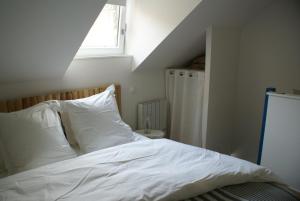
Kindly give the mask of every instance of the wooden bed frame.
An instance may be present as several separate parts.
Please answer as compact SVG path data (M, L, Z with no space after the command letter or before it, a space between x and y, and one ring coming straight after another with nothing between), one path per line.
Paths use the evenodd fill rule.
M69 100L83 98L91 96L104 91L111 84L105 84L107 85L102 85L99 87L91 88L87 88L76 90L58 92L52 93L45 95L35 96L17 99L16 100L0 101L0 112L12 112L24 109L35 105L41 102L49 100ZM118 106L120 114L121 112L121 87L119 84L115 84L115 93L116 99Z

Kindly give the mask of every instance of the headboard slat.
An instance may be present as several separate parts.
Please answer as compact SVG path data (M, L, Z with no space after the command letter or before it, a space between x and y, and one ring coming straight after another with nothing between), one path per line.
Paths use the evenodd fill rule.
M6 101L1 101L0 104L0 111L4 112L8 112L7 103Z
M83 98L97 94L103 92L110 85L104 85L99 87L93 88L89 88L77 90L68 91L64 92L57 92L45 95L29 97L13 100L4 101L0 101L0 112L11 112L20 110L25 109L32 106L37 104L46 100L69 100ZM121 113L121 87L119 84L115 84L115 91L116 99L120 113Z

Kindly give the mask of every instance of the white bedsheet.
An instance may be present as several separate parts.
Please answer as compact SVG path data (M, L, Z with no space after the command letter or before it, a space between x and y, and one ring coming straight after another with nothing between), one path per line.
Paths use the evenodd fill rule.
M151 140L151 139L135 132L133 132L133 141L147 140ZM76 144L72 145L71 146L73 150L74 150L78 157L79 156L84 154L82 150L80 150L80 147ZM0 173L0 179L1 177L1 171Z
M250 181L275 181L275 178L269 170L251 163L211 151L182 144L172 141L164 139L156 140L142 140L97 151L72 159L55 163L0 179L0 200L25 200L36 201L53 200L94 201L99 200L103 201L110 200L114 201L121 200L127 201L144 200L177 200L194 196L211 190L217 187Z

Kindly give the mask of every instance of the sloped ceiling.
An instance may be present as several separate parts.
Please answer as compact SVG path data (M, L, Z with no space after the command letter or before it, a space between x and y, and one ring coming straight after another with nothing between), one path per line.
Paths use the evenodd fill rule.
M18 82L22 81L61 78L64 74L87 33L106 2L106 0L2 0L0 8L0 25L1 29L0 36L0 83Z
M152 69L171 67L185 64L188 61L196 56L205 52L205 31L210 25L223 26L241 26L247 22L250 18L255 16L258 12L271 3L273 0L219 0L203 0L164 40L160 43L136 69L138 71L146 69Z
M184 20L201 1L202 0L150 0L128 0L127 7L127 24L128 26L126 40L126 53L133 56L132 68L137 68L161 42Z

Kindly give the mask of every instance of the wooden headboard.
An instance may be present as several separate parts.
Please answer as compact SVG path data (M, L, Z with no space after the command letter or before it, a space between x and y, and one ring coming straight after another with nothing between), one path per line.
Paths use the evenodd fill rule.
M99 87L92 88L88 88L76 90L57 92L45 95L29 97L17 99L16 100L0 101L0 112L11 112L21 110L32 106L44 101L49 100L69 100L83 98L97 94L102 92L110 85L106 84L108 85L103 85ZM115 91L116 99L120 113L121 113L121 87L119 84L115 84Z

